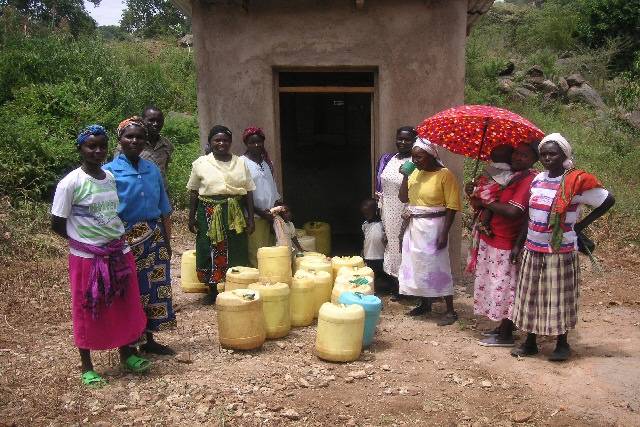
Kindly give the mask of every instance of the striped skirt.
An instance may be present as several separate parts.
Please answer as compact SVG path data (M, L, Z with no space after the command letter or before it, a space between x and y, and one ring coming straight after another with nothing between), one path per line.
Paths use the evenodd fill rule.
M576 327L578 309L579 287L579 264L577 252L554 254L536 252L525 250L516 288L515 301L512 314L512 320L519 329L526 332L552 336L561 335Z

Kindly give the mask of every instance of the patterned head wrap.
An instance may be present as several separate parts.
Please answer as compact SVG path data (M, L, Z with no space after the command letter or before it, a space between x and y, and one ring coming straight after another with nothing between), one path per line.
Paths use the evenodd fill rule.
M79 146L86 142L91 136L96 136L103 135L108 142L108 136L105 128L100 125L93 124L84 128L78 135L76 141L76 145Z
M144 123L142 118L138 116L133 116L129 118L122 121L118 126L117 131L117 135L119 139L127 127L132 126L137 126L142 128L147 135L147 129Z
M264 139L266 138L263 129L258 127L247 127L243 132L242 139L243 137L243 142L247 142L246 141L250 136L257 135Z
M563 163L563 167L567 170L572 169L574 166L572 148L568 141L559 133L553 133L544 137L538 147L539 151L545 144L550 143L556 143L564 154L565 154L566 158Z
M440 158L437 150L435 145L428 140L422 138L418 136L414 143L413 148L417 148L426 152L430 155L435 158L436 162L441 166L444 167L444 165Z

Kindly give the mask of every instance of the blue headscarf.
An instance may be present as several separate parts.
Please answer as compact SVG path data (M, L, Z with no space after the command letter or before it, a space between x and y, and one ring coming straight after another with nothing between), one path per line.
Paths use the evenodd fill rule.
M100 125L93 124L84 128L78 135L76 141L76 145L79 146L81 145L89 139L89 137L103 135L108 140L108 136L105 128Z

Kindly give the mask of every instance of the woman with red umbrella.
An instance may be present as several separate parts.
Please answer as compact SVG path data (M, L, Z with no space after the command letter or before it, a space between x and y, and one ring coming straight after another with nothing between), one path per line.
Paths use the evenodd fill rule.
M480 233L476 251L472 253L469 266L475 277L474 290L474 313L502 323L495 330L485 333L487 337L479 342L482 346L509 347L514 345L514 339L512 334L513 324L510 318L513 308L517 278L517 266L509 261L511 252L522 229L526 222L526 211L528 207L529 187L538 171L531 169L538 158L534 147L530 144L520 144L513 152L510 163L514 174L499 195L497 200L489 203L472 196L470 201L473 206L486 209L493 213L489 223L491 234Z
M458 318L453 306L453 297L454 291L448 249L448 235L456 214L461 208L461 194L456 176L443 165L433 144L419 137L414 144L411 154L415 168L412 172L403 165L399 169L404 176L399 193L399 200L408 205L403 217L404 221L400 236L401 242L402 259L398 275L400 294L420 297L420 304L407 314L414 316L430 313L432 298L444 297L447 308L445 315L438 323L439 326L452 325Z

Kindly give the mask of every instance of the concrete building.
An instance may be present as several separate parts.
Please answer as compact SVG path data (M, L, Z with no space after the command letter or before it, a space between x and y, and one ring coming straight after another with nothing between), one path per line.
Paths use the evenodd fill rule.
M267 135L267 148L276 168L277 180L296 217L296 223L314 219L327 221L332 225L338 245L353 251L361 221L358 210L359 202L372 194L375 163L382 153L395 150L395 129L403 125L414 125L440 110L464 103L465 43L470 25L494 3L487 0L173 0L185 13L191 15L198 76L198 101L200 132L203 143L212 124L225 124L235 132L233 151L242 153L241 130L250 125L263 127ZM443 157L448 167L462 176L462 159L446 152ZM454 261L459 261L460 224L452 231L451 248Z

